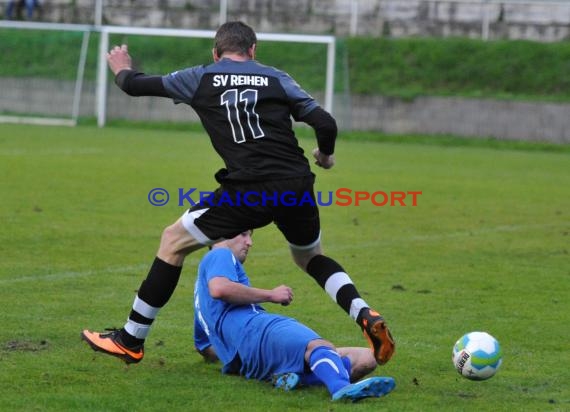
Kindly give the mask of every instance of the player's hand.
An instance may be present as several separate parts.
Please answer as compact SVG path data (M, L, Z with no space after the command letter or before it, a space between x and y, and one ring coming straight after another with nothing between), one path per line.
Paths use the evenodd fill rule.
M128 52L128 46L125 44L113 47L107 55L107 61L110 68L112 72L116 75L121 71L127 69L132 69L132 61L130 56Z
M315 148L312 152L313 155L316 160L315 163L316 165L325 169L329 169L333 167L335 163L335 160L334 155L326 155L320 152L319 148Z
M219 359L213 347L209 346L203 350L199 350L198 348L195 348L196 350L203 358L207 363L214 363L218 361Z
M290 304L293 299L293 292L292 288L284 285L280 285L272 290L272 302L282 304L280 305L286 306Z

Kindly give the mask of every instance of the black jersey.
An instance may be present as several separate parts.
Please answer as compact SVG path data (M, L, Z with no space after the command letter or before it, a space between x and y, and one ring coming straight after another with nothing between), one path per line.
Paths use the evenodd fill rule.
M301 119L320 105L285 72L260 64L254 60L238 61L225 58L213 64L192 67L163 76L162 81L166 90L175 103L186 103L195 110L210 137L214 148L224 161L227 172L226 179L243 181L277 179L311 175L310 167L293 131L291 117L296 120Z

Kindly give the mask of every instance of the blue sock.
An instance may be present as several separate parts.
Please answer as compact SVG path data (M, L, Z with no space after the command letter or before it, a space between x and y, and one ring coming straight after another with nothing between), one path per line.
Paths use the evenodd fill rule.
M333 394L350 383L349 378L349 374L339 354L331 348L323 346L319 346L312 351L309 361L310 368L313 373L321 382L325 384L330 393Z
M312 372L301 374L300 379L300 384L304 386L310 386L323 385L323 382ZM346 356L341 358L346 370L350 373L351 367L351 363L348 357Z

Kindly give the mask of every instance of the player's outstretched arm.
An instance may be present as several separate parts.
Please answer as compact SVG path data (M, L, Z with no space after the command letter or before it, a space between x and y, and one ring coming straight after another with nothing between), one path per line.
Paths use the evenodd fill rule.
M293 292L290 287L283 285L277 287L273 289L263 289L250 287L233 281L225 277L221 276L212 278L208 283L208 288L211 296L216 299L220 299L233 304L249 304L262 303L266 302L287 305L293 300Z
M132 60L129 54L127 45L114 46L107 55L108 66L115 75L115 83L126 93L132 96L146 96L169 97L162 82L162 76L145 75L132 69Z

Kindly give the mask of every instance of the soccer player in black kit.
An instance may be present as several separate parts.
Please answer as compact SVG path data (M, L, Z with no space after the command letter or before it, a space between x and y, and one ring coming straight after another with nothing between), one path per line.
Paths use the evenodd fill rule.
M216 150L226 165L214 175L220 186L211 197L194 206L173 224L164 229L157 254L146 278L138 289L127 321L122 329L104 333L83 330L82 337L93 349L118 357L127 363L138 363L144 356L144 342L159 311L169 300L177 285L185 257L192 252L221 240L232 238L247 230L262 227L274 222L287 240L295 263L318 282L326 292L361 328L370 345L378 364L384 364L393 356L395 344L382 316L370 308L361 297L351 279L337 262L322 254L320 222L313 189L315 177L293 131L291 117L314 128L318 147L312 151L316 165L328 169L334 165L334 152L337 129L335 120L285 72L258 63L255 59L257 38L255 32L243 22L226 22L216 32L212 64L191 67L163 76L146 75L133 69L127 45L116 46L109 52L107 59L118 86L130 96L154 96L170 98L176 103L186 103L196 111ZM287 202L280 202L280 195L287 193ZM259 195L253 198L243 197L247 193Z

